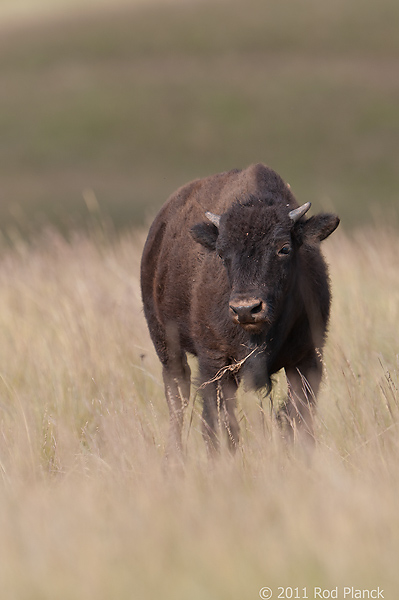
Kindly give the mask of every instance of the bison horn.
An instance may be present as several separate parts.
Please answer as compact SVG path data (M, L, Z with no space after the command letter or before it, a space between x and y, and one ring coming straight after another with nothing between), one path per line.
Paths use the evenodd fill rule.
M204 213L206 214L205 215L209 221L213 223L217 228L219 228L220 222L221 217L208 211Z
M311 206L311 202L307 202L301 206L289 212L289 218L293 221L291 222L295 223L309 210Z

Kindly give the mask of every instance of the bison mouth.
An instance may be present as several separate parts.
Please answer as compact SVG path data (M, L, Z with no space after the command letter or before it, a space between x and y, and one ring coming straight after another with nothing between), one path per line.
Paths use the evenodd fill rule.
M268 328L268 323L265 321L261 322L253 323L237 323L247 332L253 334L259 334L264 331Z

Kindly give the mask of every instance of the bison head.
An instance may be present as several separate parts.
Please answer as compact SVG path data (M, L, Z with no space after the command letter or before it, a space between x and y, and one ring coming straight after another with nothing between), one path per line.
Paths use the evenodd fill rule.
M207 221L195 225L191 231L193 238L208 250L217 254L225 267L230 288L229 311L231 320L248 332L256 335L269 329L276 320L286 304L285 300L295 301L293 294L301 267L300 262L306 259L306 250L300 252L301 246L313 248L330 235L339 224L339 218L331 214L320 214L305 220L304 216L310 207L310 202L296 208L285 202L277 204L273 202L268 203L252 196L243 201L237 201L221 216L206 211Z

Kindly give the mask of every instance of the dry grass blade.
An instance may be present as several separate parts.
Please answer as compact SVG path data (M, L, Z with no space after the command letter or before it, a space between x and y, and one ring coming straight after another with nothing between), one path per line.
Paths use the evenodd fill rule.
M240 361L235 361L231 364L224 367L218 370L214 377L204 382L197 388L196 393L204 388L208 385L216 382L221 380L227 373L232 374L237 374L249 358L255 354L258 354L264 351L266 346L262 345L253 349L244 357Z

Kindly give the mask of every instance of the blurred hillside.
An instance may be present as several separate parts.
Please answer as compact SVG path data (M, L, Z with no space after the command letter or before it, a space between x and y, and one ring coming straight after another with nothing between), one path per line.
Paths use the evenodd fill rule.
M313 201L315 209L336 209L347 226L379 217L391 222L398 216L399 162L399 3L395 0L335 0L269 0L235 0L158 2L99 2L96 8L84 1L84 9L63 11L56 0L53 12L43 0L30 0L9 18L0 19L0 229L11 235L14 227L25 232L50 221L65 227L81 224L98 210L111 218L117 227L146 222L175 188L193 178L262 161L273 167L288 181L300 202Z

